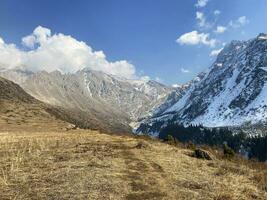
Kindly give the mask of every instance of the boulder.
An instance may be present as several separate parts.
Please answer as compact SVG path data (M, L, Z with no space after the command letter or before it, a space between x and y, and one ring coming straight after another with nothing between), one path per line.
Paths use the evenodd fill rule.
M193 156L200 159L212 160L212 158L209 152L206 151L201 149L196 149L194 152Z

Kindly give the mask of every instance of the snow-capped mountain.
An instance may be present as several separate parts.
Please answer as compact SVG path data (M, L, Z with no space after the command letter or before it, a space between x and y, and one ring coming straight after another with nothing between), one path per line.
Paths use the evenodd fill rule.
M9 70L1 70L0 75L21 85L23 89L31 95L40 100L49 104L59 106L70 109L84 112L91 114L87 116L96 119L100 124L103 123L118 127L118 131L122 126L121 130L130 132L131 130L130 123L132 127L138 120L152 115L155 109L171 94L174 96L180 94L177 93L175 88L169 87L151 80L133 80L125 79L104 73L99 71L94 71L86 68L73 74L63 74L57 71L49 73L44 71L35 73L21 70L23 69Z
M262 33L257 38L247 41L233 41L222 50L213 64L202 78L189 86L180 99L173 105L167 108L164 112L159 115L155 115L150 118L143 121L137 131L141 132L156 133L169 121L186 124L201 124L208 127L231 126L238 126L246 124L255 124L267 121L267 35Z

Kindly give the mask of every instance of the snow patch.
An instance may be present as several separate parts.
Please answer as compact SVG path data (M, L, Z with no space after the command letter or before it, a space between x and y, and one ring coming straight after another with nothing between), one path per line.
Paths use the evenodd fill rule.
M258 39L261 40L267 40L267 36L259 36Z

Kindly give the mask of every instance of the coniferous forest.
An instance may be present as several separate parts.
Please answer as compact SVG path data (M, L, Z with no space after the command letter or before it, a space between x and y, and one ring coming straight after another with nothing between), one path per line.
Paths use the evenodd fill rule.
M242 131L236 132L238 133L233 133L230 129L226 128L206 128L202 126L192 126L185 127L185 126L173 123L169 123L167 127L163 128L159 133L159 138L164 139L168 137L169 134L179 141L184 143L191 142L198 145L204 145L204 144L212 146L223 147L223 144L227 144L231 148L237 153L246 154L250 159L255 158L263 162L267 160L267 136L249 136Z

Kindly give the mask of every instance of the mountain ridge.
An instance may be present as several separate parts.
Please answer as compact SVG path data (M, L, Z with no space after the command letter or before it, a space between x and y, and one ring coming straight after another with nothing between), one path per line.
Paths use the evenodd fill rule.
M63 74L58 71L48 73L44 71L34 73L20 68L12 70L1 70L0 75L16 82L21 85L25 91L34 97L46 103L64 108L70 110L77 115L82 112L84 117L90 119L95 119L97 123L109 127L115 125L117 132L121 126L123 131L131 132L131 129L138 132L143 132L140 128L141 124L154 124L160 122L163 127L166 121L171 121L187 125L192 124L196 125L200 124L209 127L218 127L231 126L236 127L249 124L255 124L267 121L266 117L267 109L267 72L266 68L267 64L267 34L261 33L256 38L246 41L233 41L224 47L217 57L216 61L210 66L206 72L203 72L186 84L176 88L164 85L154 81L136 80L128 79L85 68L74 73L70 74Z
M254 124L267 121L267 73L266 69L267 63L267 35L262 33L254 39L246 41L233 41L220 52L216 60L209 69L201 80L190 86L182 97L173 105L169 107L159 116L153 116L141 122L149 126L156 132L152 125L160 124L158 130L169 121L180 123L185 125L194 124L196 125L201 124L207 127L234 126L240 126L246 123ZM139 127L139 132L145 131ZM145 130L150 132L149 128Z
M50 73L43 71L35 73L31 72L25 72L21 69L17 70L11 70L1 71L0 75L10 79L18 83L28 93L34 97L44 102L52 105L70 109L74 112L78 113L82 112L88 115L88 118L95 118L99 124L111 126L116 125L116 130L120 132L131 132L131 126L140 119L142 119L152 115L153 110L157 108L168 96L170 94L179 96L180 92L176 89L153 81L135 80L121 78L98 71L90 70L86 68L73 74L63 74L59 71L55 71ZM120 131L118 127L122 127Z

